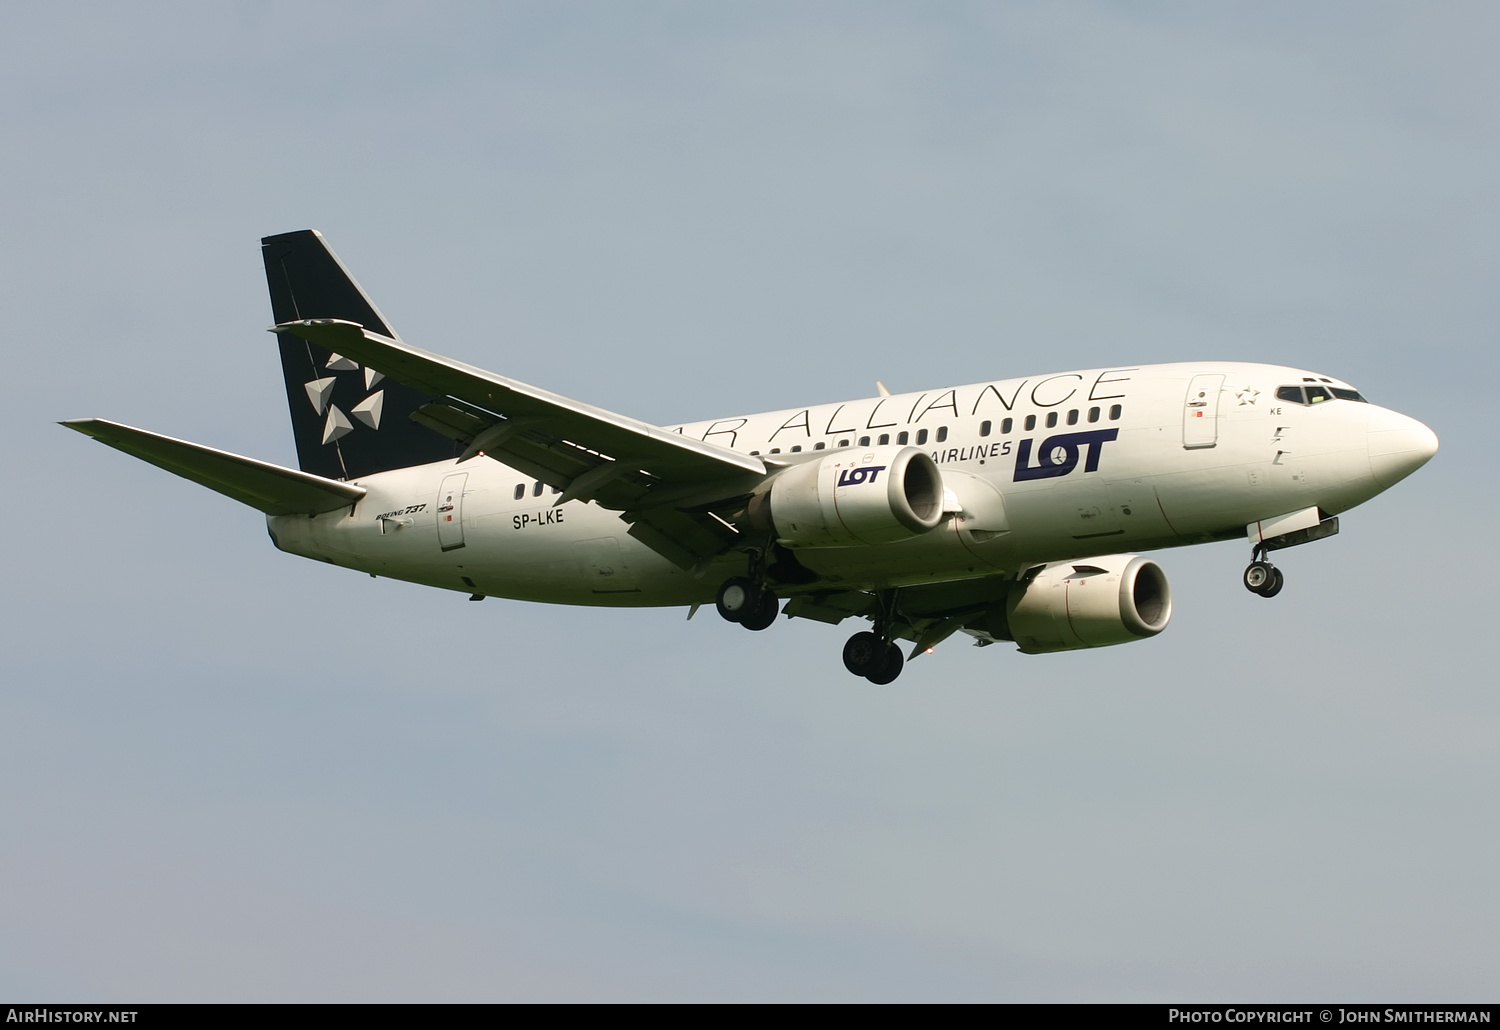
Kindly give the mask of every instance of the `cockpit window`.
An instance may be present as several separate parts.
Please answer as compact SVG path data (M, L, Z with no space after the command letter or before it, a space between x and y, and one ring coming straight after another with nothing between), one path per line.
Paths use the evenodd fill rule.
M1278 400L1305 405L1313 405L1332 399L1340 399L1367 403L1366 399L1355 390L1331 386L1327 387L1312 385L1307 387L1297 386L1282 386L1277 389L1276 396Z

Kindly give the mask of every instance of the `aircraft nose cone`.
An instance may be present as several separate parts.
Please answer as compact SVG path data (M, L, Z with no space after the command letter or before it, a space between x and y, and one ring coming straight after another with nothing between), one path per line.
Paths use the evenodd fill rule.
M1438 450L1439 442L1434 432L1421 422L1396 412L1372 406L1368 426L1367 444L1372 474L1377 483L1384 488L1389 488L1425 464Z

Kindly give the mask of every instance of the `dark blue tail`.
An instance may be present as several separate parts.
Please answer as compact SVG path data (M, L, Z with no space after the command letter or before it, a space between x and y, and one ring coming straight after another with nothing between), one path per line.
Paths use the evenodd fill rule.
M292 335L277 334L300 469L329 479L350 480L377 472L457 457L459 445L409 420L412 412L431 399L415 390ZM355 322L379 334L395 338L395 333L315 229L262 238L263 254L275 324L310 318L336 318Z

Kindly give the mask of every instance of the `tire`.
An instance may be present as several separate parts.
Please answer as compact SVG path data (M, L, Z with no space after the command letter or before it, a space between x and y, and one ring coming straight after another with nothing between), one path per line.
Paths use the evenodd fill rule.
M887 645L886 659L878 671L868 673L865 678L875 685L885 685L894 681L900 674L904 665L904 660L900 649L895 643L891 643Z
M1266 562L1257 560L1250 563L1245 570L1243 576L1243 582L1246 588L1254 593L1265 596L1265 591L1270 584L1274 583L1276 571L1274 567Z
M772 593L768 591L762 593L759 606L756 610L743 616L740 620L740 624L746 629L754 631L763 631L771 626L780 612L780 606L779 599Z
M1284 578L1283 574L1279 568L1274 568L1271 582L1259 592L1262 597L1270 598L1276 596L1282 589L1284 585Z
M854 675L864 677L883 668L886 661L886 646L877 634L867 631L853 634L843 647L843 659L846 669Z
M721 617L728 621L736 623L741 623L747 613L753 613L759 610L761 590L750 580L743 577L734 577L727 580L720 586L716 599L716 607Z

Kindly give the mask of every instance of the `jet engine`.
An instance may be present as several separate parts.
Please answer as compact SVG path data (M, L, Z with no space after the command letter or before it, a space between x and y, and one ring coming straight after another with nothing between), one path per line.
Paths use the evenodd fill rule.
M844 449L800 463L775 474L754 493L746 510L750 521L758 529L775 531L780 543L789 547L837 547L893 543L929 532L944 519L944 482L935 461L923 450L911 446Z
M1023 653L1034 654L1112 645L1152 636L1166 628L1171 615L1171 591L1163 570L1155 562L1136 555L1122 554L1047 564L1022 581L1005 602L1007 637L1014 640Z

